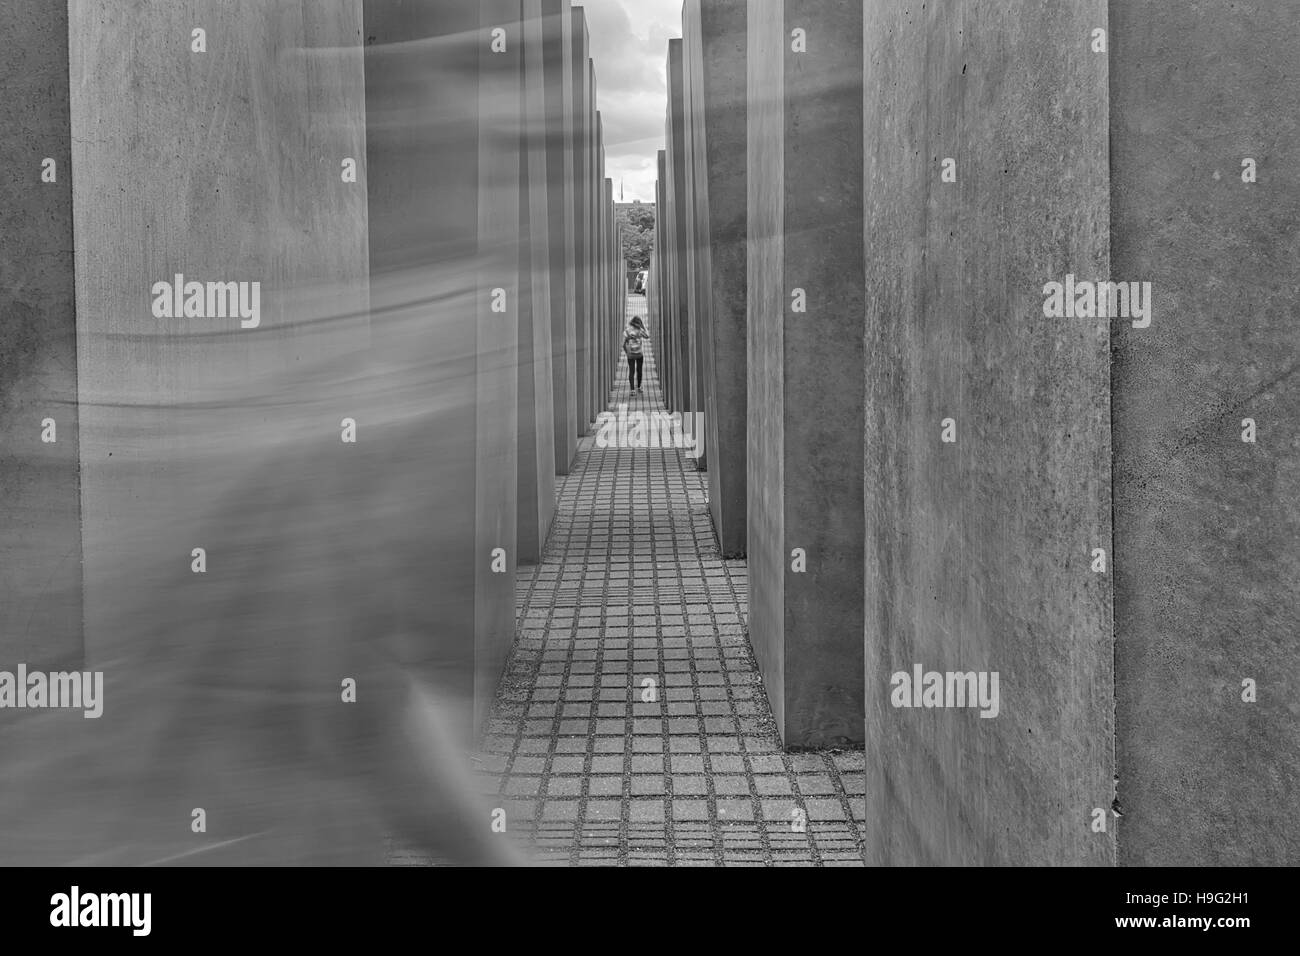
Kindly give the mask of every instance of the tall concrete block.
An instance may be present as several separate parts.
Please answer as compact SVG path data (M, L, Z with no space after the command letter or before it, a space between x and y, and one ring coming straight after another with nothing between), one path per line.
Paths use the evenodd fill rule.
M1259 2L1186 6L1152 0L1109 5L1112 279L1152 283L1152 312L1146 329L1119 319L1113 329L1114 559L1116 726L1120 803L1119 862L1134 865L1226 866L1300 864L1300 707L1300 431L1300 378L1295 373L1300 334L1295 315L1300 262L1295 230L1300 200L1293 172L1300 163L1300 131L1295 120L1300 94L1300 48L1293 7ZM1255 442L1244 442L1248 418L1255 424Z
M0 81L7 92L0 105L0 206L7 211L5 228L0 231L0 591L0 669L11 670L20 661L34 667L79 666L82 658L81 553L78 414L67 6L20 0L0 8Z
M624 320L623 297L626 286L626 273L621 254L621 229L615 208L616 188L611 177L609 181L607 212L609 224L609 246L610 304L609 315L606 325L607 332L606 361L609 372L609 387L613 387L620 349L622 324Z
M651 333L651 346L653 350L655 362L662 349L662 330L658 315L658 273L657 252L652 248L649 257L645 288L645 296L647 317L646 321ZM647 372L650 364L647 360Z
M600 334L601 318L605 310L603 269L604 249L603 214L603 143L601 114L599 110L594 110L592 150L592 178L588 186L592 193L591 204L591 226L593 239L592 254L592 286L593 306L590 316L589 332L591 345L589 357L591 372L588 400L589 414L593 420L600 410L599 397L603 382L602 353L602 342ZM593 94L593 103L598 102ZM593 89L595 88L593 71Z
M722 555L732 557L745 554L746 500L747 333L745 323L747 287L746 262L747 187L746 182L746 4L741 0L688 0L683 11L684 69L691 145L687 163L695 196L690 232L695 241L696 309L701 315L700 365L711 517Z
M670 61L667 75L669 148L675 176L677 232L680 243L680 259L679 274L684 280L683 288L688 384L687 412L705 411L702 350L706 317L702 312L703 278L699 259L701 246L707 242L700 233L701 225L693 155L695 144L687 78L686 45L684 40L670 42ZM708 450L707 440L703 452L695 461L695 466L702 471L706 466Z
M690 291L689 258L691 254L687 233L688 194L685 167L685 119L682 40L670 38L666 71L668 92L668 102L665 129L667 176L669 245L672 262L673 301L672 305L677 347L673 355L679 374L675 382L674 409L686 412L701 410L695 396L699 383L692 364L692 328L690 314Z
M610 204L611 185L608 178L601 178L601 232L602 236L601 261L602 301L599 336L600 350L601 389L597 401L607 403L611 380L609 365L609 324L612 311L610 303L612 291ZM602 168L604 157L602 148Z
M141 608L123 600L126 577L189 568L197 520L209 510L216 487L243 478L267 431L261 400L290 369L365 347L366 199L364 187L340 181L341 158L356 158L364 178L364 91L359 55L361 4L336 0L316 6L309 17L286 9L205 2L183 8L160 1L128 5L93 1L70 5L74 205L77 258L78 348L87 666L145 654L146 641L132 636ZM172 283L179 274L185 281L261 283L255 328L239 317L159 316L158 282ZM148 609L153 628L196 636L194 575L185 594L163 597ZM249 104L215 126L211 116L234 103ZM192 29L203 28L207 52L193 51Z
M616 237L614 246L617 274L618 278L616 284L617 296L615 306L615 322L623 321L623 317L627 315L627 304L629 291L628 264L623 254L624 238L629 228L626 224L618 220L616 210L613 213L616 225ZM611 359L613 366L617 367L617 359L621 349L621 336L620 327L616 325L611 335Z
M0 761L24 787L6 789L0 821L0 854L6 861L140 863L206 847L186 826L169 838L160 822L200 791L222 834L253 830L238 775L249 771L249 752L275 743L267 712L248 705L320 677L321 654L305 638L343 609L303 592L340 581L313 573L318 548L268 538L266 527L285 530L288 484L314 472L298 455L314 447L339 450L339 406L318 391L310 408L299 385L300 368L334 361L345 371L367 343L365 186L341 181L342 158L351 157L365 177L361 3L337 0L294 11L253 4L144 2L130 5L87 1L39 14L64 40L45 35L44 67L68 70L69 83L46 87L42 111L70 131L71 161L38 125L24 138L56 159L62 202L45 211L52 265L75 266L75 352L77 427L58 432L78 436L84 568L84 670L103 673L101 720L48 710L23 719L16 735L0 734ZM22 272L44 296L52 334L67 334L72 317L65 271L58 286L30 256L43 245L33 235ZM299 790L296 818L321 822L331 810ZM55 543L67 527L56 518L38 531ZM68 577L54 574L50 596L67 599ZM33 25L19 19L3 27L5 43ZM67 647L59 621L36 622ZM65 365L59 387L73 381Z
M597 232L597 197L595 193L595 179L597 172L595 161L595 145L597 134L595 127L595 67L589 56L585 65L586 107L586 136L582 145L582 176L581 181L583 230L586 235L584 251L585 287L586 306L580 315L582 330L579 337L581 365L578 380L582 390L581 406L582 410L581 433L585 435L598 410L595 406L595 314L599 309L595 261L601 238Z
M828 6L799 0L766 0L749 4L747 12L748 156L748 543L751 603L750 636L782 739L790 747L847 745L862 742L864 729L861 667L863 616L863 448L862 329L864 282L862 223L862 7L854 4ZM812 53L792 52L791 32L805 30ZM807 311L794 310L801 289Z
M656 193L656 262L659 279L659 322L662 327L662 351L657 357L657 367L665 406L669 411L681 409L676 400L676 342L673 312L671 232L668 227L670 199L667 187L667 162L665 150L658 150L656 158L657 170Z
M665 322L668 329L669 348L664 364L670 370L669 389L666 394L666 405L670 411L682 410L684 406L681 397L683 376L680 359L681 339L679 325L680 309L678 299L675 241L674 234L675 209L672 194L672 176L667 149L662 151L663 235L665 308Z
M874 817L867 858L879 865L1106 865L1114 859L1111 627L1107 576L1092 572L1093 551L1110 540L1108 400L1109 327L1105 319L1045 319L1043 287L1068 275L1106 277L1108 257L1105 58L1091 53L1087 39L1107 15L1102 0L1064 6L986 2L918 8L906 2L867 5L864 24L865 253L867 265L865 475L867 801ZM985 706L921 708L921 691L910 689L916 672L986 674ZM1111 825L1108 833L1092 832L1095 807Z
M518 490L518 561L538 564L555 512L555 416L552 332L552 277L562 291L565 275L553 273L548 193L549 189L544 25L542 0L521 0L522 52L519 99L521 105L519 235L519 352L518 423L519 445ZM554 248L557 259L563 260L563 234Z
M588 360L588 316L591 306L590 248L591 244L588 179L590 175L591 97L587 31L584 12L580 6L571 9L571 57L573 96L573 123L570 142L573 164L573 204L575 275L574 298L575 406L576 432L579 439L585 434L589 420L587 416Z
M597 306L594 315L593 339L594 355L592 408L593 417L605 408L608 401L608 376L606 357L606 326L608 314L608 221L607 212L608 192L606 187L604 138L602 112L597 108L595 126L596 133L595 152L594 210L596 243L595 258Z
M605 240L604 254L605 306L602 327L604 384L601 398L607 405L613 386L615 363L614 341L617 331L612 324L620 319L616 314L618 276L620 272L615 254L616 238L613 204L613 181L607 177L604 181L604 197L603 212Z
M520 280L520 10L518 0L414 6L373 0L366 7L367 132L374 352L411 355L422 376L427 419L417 435L394 431L384 450L395 457L399 441L417 473L426 473L425 489L402 509L407 521L423 531L430 578L439 582L416 607L438 624L421 628L427 648L412 652L415 664L459 703L469 731L481 726L513 638L512 590L517 556L519 325L524 294ZM491 29L506 29L506 53L491 50ZM503 574L492 570L496 555L502 556Z
M605 160L602 112L598 109L596 113L595 194L594 206L596 243L595 258L597 306L594 315L593 340L593 386L592 405L595 415L605 407L601 396L606 394L605 322L608 311L608 279L607 275L608 241L606 209Z
M549 229L553 388L555 433L554 466L556 474L567 475L575 456L578 439L576 329L577 278L575 196L577 157L576 136L576 110L580 107L575 76L573 14L569 0L543 0L545 47L543 61L545 92L547 182L547 212Z
M492 313L490 291L505 288L509 301L517 303L521 297L510 292L519 283L510 266L517 263L520 192L518 150L520 43L510 44L508 54L494 52L487 41L491 29L516 26L519 16L518 0L480 0L479 181L479 354L490 357L482 362L478 379L477 472L481 493L475 507L479 528L477 555L474 728L481 730L514 639L514 557L508 557L505 573L496 573L489 564L498 547L507 550L516 533L516 515L510 506L516 486L516 431L517 344L498 332L501 316Z

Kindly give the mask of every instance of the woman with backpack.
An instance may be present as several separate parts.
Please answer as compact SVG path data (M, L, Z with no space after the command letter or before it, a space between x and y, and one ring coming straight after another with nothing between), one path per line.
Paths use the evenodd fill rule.
M623 349L628 359L629 377L629 386L632 391L640 393L644 360L641 339L649 339L649 333L645 328L643 320L638 316L634 316L624 330L623 343Z

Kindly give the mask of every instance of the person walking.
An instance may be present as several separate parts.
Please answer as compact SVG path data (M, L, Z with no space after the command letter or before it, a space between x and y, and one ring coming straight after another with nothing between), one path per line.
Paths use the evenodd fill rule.
M628 360L629 388L634 392L639 393L641 389L644 359L642 341L649 338L649 333L645 328L643 320L638 316L634 316L624 330L623 343L623 348Z

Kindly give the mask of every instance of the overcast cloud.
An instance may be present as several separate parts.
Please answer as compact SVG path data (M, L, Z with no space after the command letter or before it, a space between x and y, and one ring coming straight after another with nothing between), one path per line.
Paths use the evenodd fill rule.
M656 176L656 152L664 146L667 41L671 37L681 37L681 0L587 0L580 4L586 16L596 76L597 104L604 125L607 177L613 181L616 202L622 179L625 201L653 202Z

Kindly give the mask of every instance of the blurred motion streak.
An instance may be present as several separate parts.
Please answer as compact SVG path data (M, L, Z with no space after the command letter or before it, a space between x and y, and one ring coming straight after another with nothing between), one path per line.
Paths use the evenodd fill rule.
M460 209L459 234L428 200L477 183L480 142L497 124L516 135L515 102L477 93L476 31L395 45L378 88L402 89L406 106L374 115L368 167L375 172L375 150L438 142L470 164L444 182L408 203L414 214L384 233L382 256L371 235L353 274L335 274L323 259L300 269L294 257L319 239L278 216L287 204L316 202L299 182L274 193L228 270L211 246L197 252L179 223L208 243L205 208L141 191L132 218L167 217L179 253L155 242L132 259L83 257L78 235L78 336L86 589L86 660L46 668L104 672L103 716L87 721L79 710L0 709L0 864L99 865L375 865L384 863L386 836L440 862L479 866L523 863L509 835L492 833L492 804L479 801L465 751L480 728L483 673L474 609L481 540L476 484L484 469L512 467L490 451L513 446L514 392L493 386L517 378L514 338L485 335L484 279L497 262L518 262L517 237L482 229L486 192ZM197 279L264 279L262 327L241 331L237 319L152 319L144 292L175 271ZM316 82L318 60L360 89L361 58L340 29L335 45L303 50L287 43L264 65L283 86ZM153 2L125 15L93 2L83 15L106 20L95 54L120 29L162 30L161 20L190 20ZM328 116L315 88L297 91L311 106L311 128L356 124L360 104L354 91L348 115ZM106 64L146 72L119 52L83 63L82 98ZM92 188L101 143L74 144L76 172ZM240 3L220 17L279 27L277 15ZM110 291L80 274L83 268L115 274ZM156 88L146 84L131 112L146 116ZM132 223L114 223L121 246L134 242ZM462 49L460 59L433 56L438 42ZM268 159L258 176L296 176ZM345 418L356 421L356 443L344 442ZM347 679L355 681L355 703L343 701ZM204 549L206 570L194 571L196 548ZM443 93L418 110L434 83ZM191 828L201 807L207 830Z

